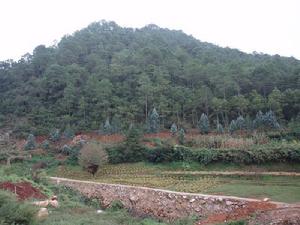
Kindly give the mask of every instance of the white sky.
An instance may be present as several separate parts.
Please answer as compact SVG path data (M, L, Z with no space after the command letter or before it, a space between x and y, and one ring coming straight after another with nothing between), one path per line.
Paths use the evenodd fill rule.
M75 31L85 27L92 22L103 20L111 20L122 26L139 28L151 23L167 28L181 30L188 34L192 34L195 38L222 46L236 48L246 52L256 51L271 54L277 54L285 56L293 56L300 59L300 0L122 0L0 0L0 60L11 58L17 60L24 54L33 50L39 44L51 45L65 34L71 34Z

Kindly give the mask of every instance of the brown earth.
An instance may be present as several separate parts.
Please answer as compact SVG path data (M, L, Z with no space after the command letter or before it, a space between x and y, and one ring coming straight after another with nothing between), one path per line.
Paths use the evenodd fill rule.
M4 182L0 183L0 189L6 190L16 194L18 199L20 200L24 200L32 198L39 199L46 199L47 197L47 196L43 194L40 190L32 186L31 183L27 182L11 183L13 182Z
M256 224L263 225L299 225L300 223L300 205L296 206L297 205L292 205L290 206L285 208L281 208L261 213L259 213L254 217L249 220L249 225L258 225Z
M203 225L214 224L223 223L229 221L234 221L248 218L250 216L254 213L259 211L263 211L270 210L277 208L277 205L272 203L266 202L248 202L244 207L235 209L235 210L229 213L220 213L211 215L207 218L206 219L199 222L198 225Z

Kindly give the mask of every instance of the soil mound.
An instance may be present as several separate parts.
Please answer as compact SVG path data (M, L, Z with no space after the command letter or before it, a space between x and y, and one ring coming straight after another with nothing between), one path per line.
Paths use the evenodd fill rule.
M11 192L16 194L18 199L21 200L25 200L30 198L39 199L46 199L47 197L46 195L42 194L42 192L38 189L32 186L31 183L27 182L11 183L13 182L4 182L0 183L0 189L11 191Z

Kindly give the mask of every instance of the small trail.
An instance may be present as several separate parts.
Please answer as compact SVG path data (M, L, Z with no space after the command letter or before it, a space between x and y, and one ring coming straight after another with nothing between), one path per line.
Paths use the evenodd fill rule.
M228 176L236 175L239 176L261 176L265 175L278 176L293 176L300 177L300 173L296 172L255 172L235 171L164 171L166 172L162 172L162 174L167 175L212 175L219 176L217 175Z

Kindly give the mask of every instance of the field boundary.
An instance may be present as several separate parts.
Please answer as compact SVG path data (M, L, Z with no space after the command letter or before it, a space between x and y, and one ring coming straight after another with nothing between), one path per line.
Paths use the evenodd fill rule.
M225 176L269 176L296 176L296 177L300 176L300 173L296 172L254 172L236 171L163 171L162 174L165 175L211 175L220 176L218 175Z

